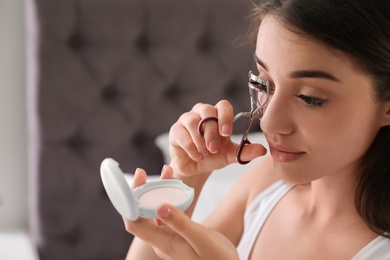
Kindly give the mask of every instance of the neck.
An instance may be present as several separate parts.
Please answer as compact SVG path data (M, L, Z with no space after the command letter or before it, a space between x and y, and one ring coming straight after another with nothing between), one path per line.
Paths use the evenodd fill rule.
M339 174L336 176L329 176L316 180L301 187L304 197L302 207L302 216L308 221L313 221L325 224L329 222L333 222L338 219L344 219L348 221L355 219L361 222L361 218L356 210L355 203L355 191L357 183L356 176L353 174L345 174L343 175Z

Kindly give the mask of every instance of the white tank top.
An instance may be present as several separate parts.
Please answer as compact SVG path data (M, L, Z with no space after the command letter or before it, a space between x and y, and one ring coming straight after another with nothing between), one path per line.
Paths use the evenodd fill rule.
M271 212L280 200L294 185L287 183L282 180L279 180L267 188L254 199L246 210L244 217L244 231L237 249L241 260L246 260L248 259L261 228ZM390 260L390 239L380 236L379 236L361 250L358 254L353 257L353 260Z

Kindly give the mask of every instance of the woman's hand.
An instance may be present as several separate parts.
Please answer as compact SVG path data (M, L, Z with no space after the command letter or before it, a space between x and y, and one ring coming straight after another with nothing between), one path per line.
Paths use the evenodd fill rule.
M229 164L236 162L236 152L238 148L238 144L234 143L229 139L233 128L233 109L231 105L228 101L224 100L219 102L214 106L206 104L198 104L193 107L191 111L183 114L179 119L171 128L169 136L171 159L170 165L174 168L175 176L181 179L195 175L208 174L217 169L223 168ZM250 161L266 153L265 148L259 144L251 144L244 147L240 158L245 161ZM201 120L207 117L217 117L218 121L211 120L206 122L203 127L204 132L203 136L198 133L198 125Z
M152 247L157 256L163 259L228 259L238 259L236 248L227 238L218 232L194 222L183 212L173 206L168 204L164 204L159 207L156 212L159 219L155 220L140 218L135 221L130 221L124 220L125 226L127 231L148 244ZM137 169L131 187L133 189L145 183L147 178L146 172L141 169ZM161 174L161 178L166 179L172 178L173 174L172 168L168 166L163 168ZM152 258L149 252L131 252L131 249L128 256L130 258L136 254L138 258L146 256Z
M235 246L225 237L216 231L194 222L180 210L168 204L164 204L158 208L157 213L159 217L160 225L155 225L150 222L140 219L134 222L126 222L126 230L151 245L157 255L163 259L177 259L179 260L186 259L190 260L195 259L239 259Z

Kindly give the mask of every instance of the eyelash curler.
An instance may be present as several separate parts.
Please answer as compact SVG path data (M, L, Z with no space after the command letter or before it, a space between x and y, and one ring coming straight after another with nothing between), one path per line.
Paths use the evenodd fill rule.
M269 81L263 80L258 76L253 74L252 71L249 71L248 76L248 85L250 97L251 106L251 110L248 112L241 112L234 116L233 122L236 122L240 118L247 118L248 120L240 143L236 153L236 159L238 163L242 164L246 164L251 161L243 161L241 158L241 154L243 149L246 145L251 144L248 138L249 131L254 119L261 119L263 115L263 109L269 102L269 96L270 90ZM204 118L199 122L198 127L198 133L203 136L204 134L203 126L206 122L211 121L218 121L217 117L212 116Z

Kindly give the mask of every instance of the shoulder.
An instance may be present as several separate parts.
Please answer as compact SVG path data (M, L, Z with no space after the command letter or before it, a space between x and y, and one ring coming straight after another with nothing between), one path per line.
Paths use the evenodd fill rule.
M246 207L250 204L252 200L269 187L274 183L280 179L279 177L274 174L272 156L266 155L259 160L242 175L234 186L231 190L229 195L238 199L240 203L241 207L245 212Z
M248 171L247 173L243 175L241 179L237 184L237 186L245 187L248 191L246 205L247 206L261 193L274 183L281 179L274 173L273 166L272 156L267 155L252 167Z
M256 196L279 179L273 174L272 158L267 156L262 158L250 168L247 172L242 175L238 181L232 188L222 202L217 208L203 223L203 224L219 231L232 241L236 245L237 245L241 237L243 231L244 225L243 221L245 212L247 207Z

